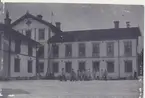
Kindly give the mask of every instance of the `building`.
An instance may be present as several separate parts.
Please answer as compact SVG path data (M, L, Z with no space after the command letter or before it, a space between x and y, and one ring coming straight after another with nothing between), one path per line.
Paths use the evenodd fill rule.
M50 69L52 73L55 73L55 75L59 75L61 72L62 68L64 68L66 73L70 73L72 68L76 73L78 69L79 70L81 71L86 70L90 70L91 72L96 71L98 76L102 78L102 74L106 69L108 73L108 78L121 78L133 76L133 75L135 71L138 73L137 57L138 37L142 35L141 34L140 31L138 27L130 27L129 23L127 21L127 27L125 28L120 28L119 25L119 21L115 21L114 24L115 27L110 29L87 30L77 31L71 31L65 32L52 36L49 40L49 42L52 46L50 61Z
M5 24L0 24L0 76L1 78L16 77L31 77L36 76L36 46L37 46L41 45L37 42L23 35L17 31L11 28L10 23L11 23L11 19L9 18L9 14L8 12L6 13Z
M106 69L108 73L108 77L113 78L118 78L129 77L134 74L135 71L138 72L137 61L137 57L138 37L142 35L141 34L139 28L137 27L130 27L130 26L129 22L126 23L128 27L124 28L120 28L119 25L119 21L115 21L114 24L115 28L105 29L93 30L71 31L62 32L60 26L61 25L58 21L55 26L48 22L44 20L43 19L42 15L39 15L35 16L31 14L27 11L26 14L19 18L11 24L12 28L18 31L22 34L42 44L45 47L41 47L42 53L42 54L39 59L39 67L41 75L44 76L49 72L55 73L56 76L60 74L62 69L63 68L64 68L66 73L69 74L73 68L77 73L77 70L83 71L84 70L90 69L91 72L95 70L100 78ZM49 43L47 43L47 40L49 40Z
M47 43L48 39L56 33L61 32L63 32L60 29L60 24L58 21L56 24L56 26L55 26L48 22L44 20L43 21L43 17L44 16L40 15L35 16L31 14L27 11L23 16L19 18L11 24L11 26L14 30L18 31L22 34L38 42L44 46L40 48L41 52L41 55L39 57L39 64L38 64L40 68L37 67L38 70L39 68L39 71L41 75L41 76L45 76L47 72L48 62L49 62L48 58L49 54L48 55L49 51L49 45Z

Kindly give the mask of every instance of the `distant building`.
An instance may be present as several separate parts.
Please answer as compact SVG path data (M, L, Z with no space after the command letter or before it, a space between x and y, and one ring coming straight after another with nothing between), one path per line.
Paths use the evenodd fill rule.
M31 77L36 76L36 46L40 45L39 43L27 37L16 31L10 27L11 19L10 20L9 16L8 12L7 12L5 20L5 24L0 24L0 77L6 78L9 77Z
M48 22L44 20L43 21L43 17L44 16L40 15L35 16L29 13L29 12L25 12L27 13L25 14L21 17L12 23L11 25L14 30L18 31L22 34L38 42L44 46L40 48L41 52L41 55L39 57L39 62L38 65L40 66L36 68L39 69L41 76L45 76L47 72L48 63L49 61L48 62L49 50L49 45L47 43L48 39L56 33L61 32L59 28L59 22L56 23L56 26L55 26Z
M127 27L125 28L119 28L119 21L114 21L115 27L110 29L87 30L77 31L70 31L57 34L53 36L49 39L49 43L52 45L50 61L50 69L53 74L54 72L57 76L61 71L62 68L64 68L66 73L70 73L72 68L76 73L78 69L79 70L81 71L90 69L91 72L96 71L98 76L102 78L102 71L104 72L106 69L108 73L108 78L121 78L133 76L134 72L138 72L137 57L138 37L142 35L141 34L140 31L138 27L131 27L129 26L127 21Z

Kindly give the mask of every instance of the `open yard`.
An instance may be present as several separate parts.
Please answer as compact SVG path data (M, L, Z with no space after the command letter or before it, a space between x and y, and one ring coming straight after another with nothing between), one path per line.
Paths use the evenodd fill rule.
M1 82L0 83L0 88L7 89L13 89L8 92L10 92L15 94L14 98L138 98L139 94L139 87L141 86L138 80L124 80L116 81L118 80L106 81L82 81L72 82L68 81L66 82L62 82L55 80L21 80L19 81ZM7 92L6 90L5 92ZM23 93L24 92L26 93Z

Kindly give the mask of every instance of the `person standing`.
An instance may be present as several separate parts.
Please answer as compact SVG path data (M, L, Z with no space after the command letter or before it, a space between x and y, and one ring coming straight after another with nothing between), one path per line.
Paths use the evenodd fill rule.
M107 70L105 70L104 74L104 78L107 82Z

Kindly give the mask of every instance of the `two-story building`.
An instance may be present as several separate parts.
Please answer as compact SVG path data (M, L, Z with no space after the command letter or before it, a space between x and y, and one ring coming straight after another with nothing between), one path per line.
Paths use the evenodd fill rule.
M6 78L9 77L31 77L36 76L36 46L37 46L41 45L37 42L33 40L28 37L23 35L17 31L11 28L10 23L11 23L11 19L9 18L9 14L10 13L6 12L5 24L0 24L0 77Z
M39 68L38 68L41 75L41 76L45 76L47 72L48 62L49 62L48 59L49 45L47 43L48 39L55 33L61 32L59 28L60 27L60 23L58 21L56 24L56 26L55 26L48 22L44 20L43 21L43 17L44 16L40 15L35 16L31 14L27 11L23 16L14 21L11 25L14 30L18 31L22 34L38 42L42 45L44 46L40 48L41 52L41 55L39 57Z
M76 73L78 69L79 71L90 70L91 72L96 71L98 76L102 78L102 74L106 69L108 73L108 78L121 78L133 76L134 72L138 72L137 57L138 37L142 35L141 34L140 31L138 27L130 27L127 21L127 27L125 28L119 28L119 21L114 21L115 28L106 29L90 30L71 31L67 31L53 36L49 39L49 43L50 43L52 47L51 51L50 64L49 68L51 72L57 75L61 73L62 68L64 68L66 73L70 73L73 68Z

